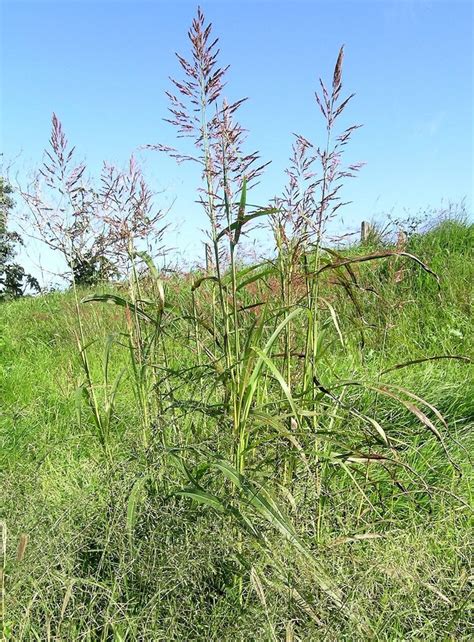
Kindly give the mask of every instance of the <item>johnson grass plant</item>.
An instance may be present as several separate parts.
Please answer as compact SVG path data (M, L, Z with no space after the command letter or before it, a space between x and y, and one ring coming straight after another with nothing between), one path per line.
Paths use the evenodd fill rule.
M211 257L206 271L170 276L160 270L126 224L148 209L148 195L132 177L110 173L104 182L110 215L120 220L129 280L84 291L76 282L70 291L1 305L1 375L5 502L3 565L3 634L13 640L256 640L469 639L472 577L469 540L472 422L472 224L454 215L399 244L375 238L365 245L341 246L327 236L342 204L343 181L357 173L360 163L344 163L345 148L357 126L338 128L352 97L342 95L344 49L340 49L329 86L322 81L315 101L327 131L321 146L298 134L292 148L287 187L267 205L252 205L252 187L266 169L256 153L246 153L244 130L236 119L243 101L227 102L224 95L227 68L220 65L211 26L199 10L189 32L191 56L177 56L184 78L171 81L169 121L189 148L149 145L181 161L192 160L202 169L199 199L207 216ZM275 255L250 263L243 261L243 242L255 224L266 226L275 238Z

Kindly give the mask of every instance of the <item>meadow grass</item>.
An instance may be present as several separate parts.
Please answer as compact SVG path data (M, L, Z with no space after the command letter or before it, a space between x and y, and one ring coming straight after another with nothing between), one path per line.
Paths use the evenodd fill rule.
M280 333L267 354L263 347L284 319L271 302L278 284L271 272L239 289L246 306L266 293L265 323L257 337L259 314L239 320L242 340L240 380L230 379L213 326L215 282L205 281L190 295L195 276L164 279L165 305L158 338L153 323L135 323L133 308L91 302L78 304L83 336L78 335L76 300L109 295L125 298L124 288L104 287L103 291L56 293L0 305L0 370L4 539L4 637L16 640L468 640L472 634L472 428L474 417L472 359L473 225L462 221L445 221L409 239L407 247L440 276L440 290L432 276L400 258L354 265L358 281L356 306L332 275L321 281L319 295L337 313L336 324L328 306L319 314L318 377L310 398L300 387L305 358L291 356L291 369L286 371L285 352L305 343L305 324L295 314L288 335ZM235 435L234 401L248 394L247 364L253 374L260 355L262 362L243 429ZM396 391L395 385L411 391L445 416L447 429L427 405L411 398L422 418L410 407L374 389ZM161 310L152 281L140 281L136 306L147 296ZM465 357L424 361L391 371L395 365L436 355ZM245 342L250 326L257 351L250 357ZM93 391L101 419L95 421L87 391ZM248 268L236 267L235 281L248 279ZM76 345L87 349L88 377ZM362 418L373 418L391 443L387 446L374 425ZM360 256L362 247L345 249L345 258ZM107 415L106 434L101 434L103 416ZM381 251L376 244L363 253ZM227 365L235 369L233 352Z
M342 204L340 190L362 165L345 161L345 149L358 125L343 126L345 109L354 95L342 96L343 46L339 51L330 83L321 82L315 99L327 133L323 147L295 134L284 193L264 208L249 204L248 193L265 168L257 153L244 153L245 131L235 118L244 100L229 103L223 96L228 66L219 66L217 42L200 8L189 31L190 56L177 56L182 74L168 93L170 122L182 147L148 145L180 161L192 161L202 168L199 200L208 219L207 270L168 277L138 245L151 231L151 194L138 169L103 177L100 191L81 182L85 167L69 168L72 152L55 116L46 172L51 193L67 203L74 220L85 214L85 225L65 226L62 207L52 208L34 196L33 216L47 237L52 229L68 266L75 266L81 252L74 234L112 222L120 242L114 259L129 279L85 292L78 286L83 270L73 272L70 291L2 305L2 431L6 498L2 536L2 604L4 637L16 640L256 640L469 639L472 578L470 560L472 385L472 225L460 217L442 220L423 234L400 235L396 243L373 233L358 246L342 248L328 242L328 228ZM255 223L268 227L275 241L275 255L245 264L242 240ZM165 237L163 228L155 230L155 242Z

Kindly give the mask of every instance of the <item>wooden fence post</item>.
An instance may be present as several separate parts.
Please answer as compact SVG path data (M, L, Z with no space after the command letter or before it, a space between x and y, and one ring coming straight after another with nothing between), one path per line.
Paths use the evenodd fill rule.
M361 226L360 239L361 243L364 243L368 241L370 236L371 230L372 229L370 223L367 221L362 221Z
M404 250L406 247L408 239L408 235L407 234L404 230L400 229L398 230L397 239L397 249L402 250Z

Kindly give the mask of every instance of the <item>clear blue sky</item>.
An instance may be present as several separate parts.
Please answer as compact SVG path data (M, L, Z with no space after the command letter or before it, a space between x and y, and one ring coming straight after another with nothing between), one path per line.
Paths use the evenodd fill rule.
M357 92L346 122L364 123L348 150L348 160L368 163L343 195L354 202L342 214L345 227L355 227L361 219L391 211L398 213L465 197L472 208L473 153L473 3L469 1L381 0L363 1L269 1L219 0L200 3L220 39L222 64L230 64L227 92L229 99L250 97L239 118L249 131L248 151L259 149L264 160L273 161L252 200L262 202L281 190L293 131L322 142L322 123L312 95L319 75L330 78L340 44L345 43L344 85L347 92ZM14 159L20 178L39 161L49 136L51 111L58 113L69 138L95 169L103 159L123 164L134 149L148 142L175 143L172 129L161 119L166 116L165 90L169 88L168 76L180 75L173 52L188 53L186 33L198 3L186 1L80 0L41 1L1 0L1 150L7 159ZM140 153L155 187L167 189L162 202L178 197L172 211L181 231L169 239L187 255L200 251L196 228L206 225L192 203L197 179L194 168L176 165L160 153Z

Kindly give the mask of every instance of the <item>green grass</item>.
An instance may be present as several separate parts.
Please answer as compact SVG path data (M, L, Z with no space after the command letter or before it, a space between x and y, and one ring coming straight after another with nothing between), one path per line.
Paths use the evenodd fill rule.
M389 463L378 465L337 459L336 453L389 453L371 432L364 431L359 418L318 398L318 437L303 420L290 440L279 425L248 425L251 449L246 456L246 481L222 475L209 458L232 450L230 427L220 409L219 378L202 354L197 364L192 324L186 323L190 285L184 278L165 283L170 310L159 350L167 364L158 363L149 396L159 406L150 423L150 443L144 452L141 409L134 394L136 380L122 334L128 330L123 308L92 303L80 305L95 391L102 407L107 393L103 378L104 348L111 332L115 337L110 356L110 382L125 369L113 406L108 453L103 448L86 402L77 391L85 381L76 343L77 322L73 291L5 303L0 306L0 412L3 514L6 526L4 635L10 640L468 640L472 634L472 468L469 456L473 445L474 403L472 365L460 360L427 361L378 376L393 365L434 355L472 356L474 257L474 227L465 222L448 221L410 240L408 250L421 258L440 276L441 290L429 275L401 259L359 265L359 284L377 290L357 293L364 323L340 290L326 281L322 293L337 308L344 347L328 314L323 325L324 349L317 355L322 386L337 386L337 381L358 380L371 385L401 385L435 406L447 420L448 430L438 424L452 465L438 440L406 407L365 387L346 387L343 402L376 419L396 445ZM208 493L231 504L265 540L244 536L233 514L193 500L179 492L190 484L181 466L184 459L190 476ZM296 394L288 401L269 367L258 381L256 400L273 417L282 417L290 403L301 403ZM282 505L286 521L302 543L300 551L254 499L267 495ZM322 568L343 599L339 606L321 587ZM202 288L201 308L212 322L210 289ZM17 560L17 546L22 532L29 536L24 558ZM403 265L405 270L399 282L392 276Z

